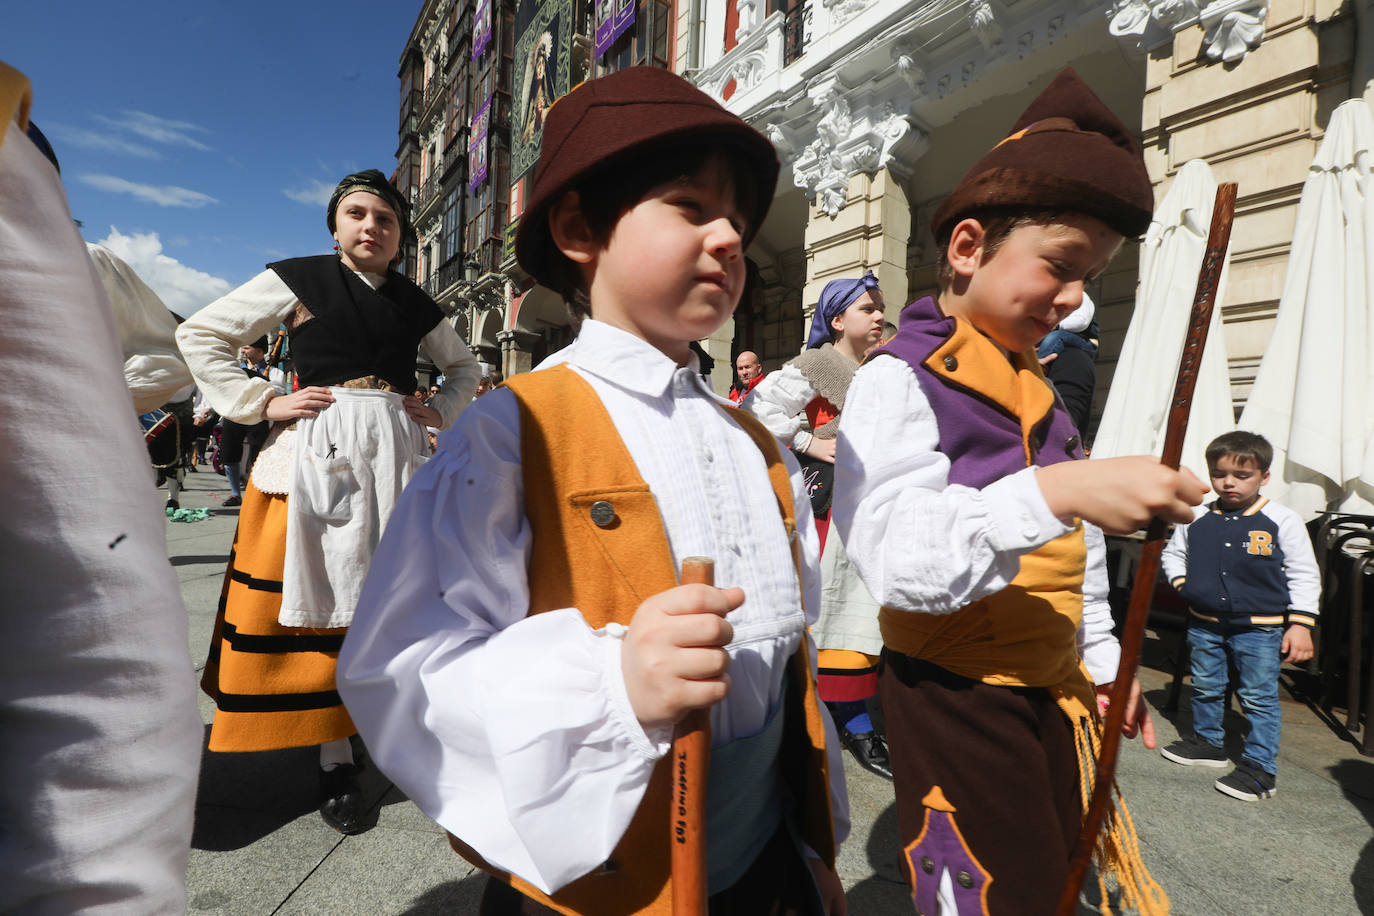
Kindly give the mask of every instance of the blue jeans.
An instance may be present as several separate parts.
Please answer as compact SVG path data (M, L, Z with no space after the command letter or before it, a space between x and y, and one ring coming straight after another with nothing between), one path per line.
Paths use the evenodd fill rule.
M1250 727L1243 749L1243 757L1269 774L1275 774L1281 724L1278 688L1283 626L1223 625L1191 618L1189 622L1188 641L1191 655L1193 728L1198 737L1219 748L1224 742L1223 721L1225 694L1228 682L1227 658L1229 653L1237 670L1237 694Z

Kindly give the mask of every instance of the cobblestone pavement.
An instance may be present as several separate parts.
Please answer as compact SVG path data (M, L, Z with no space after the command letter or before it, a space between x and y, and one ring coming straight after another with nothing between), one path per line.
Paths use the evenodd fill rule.
M1119 781L1134 816L1147 864L1174 901L1173 913L1188 916L1374 913L1374 761L1360 756L1344 732L1285 689L1283 737L1277 797L1259 804L1234 801L1211 788L1219 771L1176 766L1131 741L1122 750ZM193 846L188 873L188 910L195 914L474 914L484 878L450 852L443 832L372 769L367 782L377 826L362 835L344 838L325 826L314 810L316 758L312 749L241 755L204 754ZM898 840L891 785L849 764L853 832L840 857L840 870L853 916L884 916L914 912L897 870ZM190 654L198 670L202 668L238 511L219 505L228 494L224 480L205 468L189 477L182 506L211 508L211 518L199 523L167 523L169 555L178 572L190 622ZM1164 744L1187 722L1186 710L1170 719L1160 714L1177 634L1167 633L1151 637L1141 676ZM208 724L214 708L202 695L201 713Z

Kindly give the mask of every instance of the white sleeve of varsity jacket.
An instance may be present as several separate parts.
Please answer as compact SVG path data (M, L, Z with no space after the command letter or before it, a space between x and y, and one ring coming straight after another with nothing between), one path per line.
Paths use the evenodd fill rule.
M1284 511L1272 513L1278 523L1278 541L1283 554L1289 594L1288 623L1315 627L1320 607L1320 581L1312 543L1302 519L1297 513L1286 507L1278 506ZM1265 509L1275 508L1275 504L1271 502Z
M1168 582L1176 589L1180 588L1187 574L1188 539L1189 525L1175 525L1172 535L1163 549L1161 556L1161 567ZM1193 507L1194 521L1209 510L1207 506Z
M1019 557L1072 530L1051 513L1037 484L1034 466L1005 477L981 489L948 483L949 459L938 450L939 430L936 418L911 368L901 359L884 356L869 361L858 370L848 391L838 437L832 520L842 535L851 559L874 598L882 605L905 610L939 614L950 613L1005 588L1019 572Z

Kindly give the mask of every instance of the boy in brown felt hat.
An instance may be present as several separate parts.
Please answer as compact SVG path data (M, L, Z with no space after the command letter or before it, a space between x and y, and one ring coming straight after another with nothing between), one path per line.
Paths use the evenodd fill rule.
M933 229L940 246L940 294L906 306L896 336L873 353L852 381L839 433L833 518L866 585L879 602L883 647L880 694L887 721L904 853L918 910L927 913L1051 913L1064 883L1094 768L1100 713L1120 659L1107 607L1102 532L1133 532L1155 514L1186 523L1206 489L1189 471L1176 472L1147 457L1085 462L1073 422L1039 370L1035 342L1080 304L1084 283L1102 272L1127 236L1139 236L1151 217L1151 186L1135 139L1072 71L1066 69L1034 100L1005 140L973 166L934 217ZM1101 873L1115 876L1122 904L1150 914L1167 910L1167 898L1141 865L1127 815L1119 800L1101 849ZM1134 684L1125 729L1153 747L1153 728Z
M539 282L561 291L585 320L564 364L516 377L480 399L448 434L406 492L383 539L340 662L340 691L381 769L450 833L456 851L490 873L481 914L667 914L671 900L668 750L674 723L690 710L710 707L713 739L707 797L708 879L712 913L843 914L833 854L847 832L847 801L831 723L814 696L814 652L804 632L819 607L816 533L797 465L759 424L702 384L690 346L729 319L745 283L743 251L765 216L779 169L769 141L682 79L659 69L633 68L579 86L551 108L516 249L521 263ZM712 556L721 588L678 584L678 566L686 556Z

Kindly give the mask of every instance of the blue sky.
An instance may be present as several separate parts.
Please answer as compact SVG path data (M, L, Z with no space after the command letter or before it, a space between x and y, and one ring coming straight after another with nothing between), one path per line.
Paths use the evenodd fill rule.
M270 260L332 251L323 211L330 190L344 174L371 166L390 174L395 165L399 100L398 61L421 3L294 0L230 2L220 0L42 3L31 0L8 5L0 58L29 76L34 90L33 118L56 148L71 209L87 240L106 244L133 266L174 311L186 315L257 273Z

